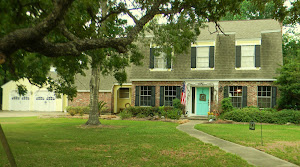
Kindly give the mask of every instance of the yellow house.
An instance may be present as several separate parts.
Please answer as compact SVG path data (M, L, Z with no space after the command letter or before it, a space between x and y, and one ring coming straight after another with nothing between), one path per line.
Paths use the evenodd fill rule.
M64 111L65 108L68 104L67 96L65 95L61 95L61 98L57 98L53 92L49 92L46 88L39 88L33 85L31 85L27 79L21 79L17 82L11 81L1 86L3 90L2 106L2 110L7 110L30 111ZM27 94L23 96L20 96L17 91L17 84L19 85L21 84L27 87Z

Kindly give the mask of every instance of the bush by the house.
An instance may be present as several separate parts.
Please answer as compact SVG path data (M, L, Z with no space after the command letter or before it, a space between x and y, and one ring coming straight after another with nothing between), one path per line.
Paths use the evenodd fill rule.
M124 110L120 112L119 115L122 120L124 119L131 118L133 116L131 112Z
M173 106L176 110L177 109L181 111L181 113L185 115L185 106L181 104L181 100L177 98L173 99Z
M127 115L130 115L132 117L136 117L140 118L147 117L152 117L156 115L161 116L159 117L163 116L166 118L175 119L179 119L183 111L174 107L169 106L153 107L144 107L132 106L123 110L120 114L120 116L123 115L121 116L127 117Z
M66 109L66 110L71 116L78 115L76 114L83 116L84 114L88 114L90 109L88 106L84 107L85 106L80 106L76 107L68 106Z
M233 106L231 102L231 100L228 96L228 98L223 98L223 100L221 102L222 113L224 113L229 112L233 110Z
M232 120L238 122L250 122L250 121L267 123L284 124L288 123L288 122L296 124L300 124L300 111L298 110L288 110L274 111L273 109L259 110L258 108L254 107L247 107L245 108L239 109L235 109L232 111L223 114L222 118L225 119Z

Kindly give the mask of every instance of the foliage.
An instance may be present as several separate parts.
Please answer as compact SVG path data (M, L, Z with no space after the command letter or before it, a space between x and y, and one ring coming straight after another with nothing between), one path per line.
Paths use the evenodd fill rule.
M138 118L145 117L152 117L156 115L163 116L166 118L175 119L179 119L182 113L182 110L177 108L168 106L152 107L148 107L130 106L132 107L125 108L123 112L128 113L129 113L134 117L140 117Z
M228 98L223 98L221 102L222 113L224 113L229 112L233 110L233 106L231 102L231 100L228 96Z
M173 100L173 107L176 109L181 110L181 113L184 114L185 114L185 107L182 103L181 105L181 100L177 98L176 98L174 99Z
M296 59L287 64L283 65L281 69L279 70L280 76L277 77L277 81L275 82L279 85L278 87L281 93L280 98L278 101L278 107L280 108L293 109L299 110L300 108L300 57L297 58L299 59Z
M83 116L84 114L88 114L90 109L90 107L86 106L87 107L81 106L75 107L69 106L67 108L66 106L66 111L72 116L77 115L75 114L80 114L78 115Z
M236 109L230 112L225 112L227 113L223 114L222 119L232 120L238 122L250 122L250 121L267 123L284 124L288 123L288 122L296 124L300 124L300 111L298 110L283 110L279 111L269 110L259 110L259 108L253 108L255 107L247 108L248 107L240 109Z
M104 111L108 109L105 107L107 104L107 103L103 101L99 101L98 104L98 111L99 115Z
M256 130L249 130L249 124L199 124L195 126L195 128L204 132L223 139L242 145L249 147L253 147L259 150L263 150L267 153L282 159L286 160L295 164L300 165L299 143L300 133L296 133L300 130L300 126L296 125L271 125L263 124L262 127L263 147L261 144L261 124L256 124Z
M120 112L119 115L122 120L124 119L131 118L133 116L131 112L124 110Z
M180 109L174 108L174 109L167 111L166 114L167 118L172 119L177 119L177 120L181 117L182 111Z
M200 34L200 29L205 21L217 22L229 12L234 15L241 12L242 0L225 0L220 2L212 1L207 2L187 1L133 1L129 3L114 0L100 1L64 0L57 1L45 0L32 2L22 1L0 1L0 13L1 17L0 26L0 73L5 81L12 80L16 81L22 78L28 78L31 83L41 87L47 84L50 85L50 90L66 94L71 98L77 94L74 85L74 74L83 74L89 61L88 55L92 57L91 67L100 62L101 72L107 74L112 72L118 81L124 82L126 77L124 69L130 63L139 64L143 56L134 42L142 39L137 36L143 37L147 31L153 33L154 37L150 41L161 46L159 52L165 52L169 58L172 52L181 53L188 51L186 43L190 43L196 40L196 36ZM281 1L273 1L273 5L268 15L279 19L286 15ZM259 10L263 10L267 2L263 1L251 0L258 8L253 14ZM57 77L49 76L49 70L51 66L56 67ZM157 16L161 17L165 24L158 25ZM290 10L294 12L298 9L293 6ZM298 15L291 15L296 22ZM138 12L138 16L132 14Z

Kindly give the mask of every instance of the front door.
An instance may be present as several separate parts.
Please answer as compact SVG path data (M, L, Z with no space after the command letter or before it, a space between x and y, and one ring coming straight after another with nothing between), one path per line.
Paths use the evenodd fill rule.
M196 104L196 115L206 116L208 115L209 107L209 88L207 87L198 87L196 90L196 100L195 98Z

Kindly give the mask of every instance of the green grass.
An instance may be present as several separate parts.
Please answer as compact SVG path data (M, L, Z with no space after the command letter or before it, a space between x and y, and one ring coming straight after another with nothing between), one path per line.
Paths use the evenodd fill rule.
M16 159L18 166L73 166L157 166L250 166L247 162L236 156L225 152L212 145L204 143L176 129L177 124L168 122L140 121L125 121L101 120L103 127L93 128L86 128L81 126L87 120L71 118L35 118L0 118L0 121ZM0 166L9 166L8 161L4 153L2 146L0 146Z
M294 125L262 125L263 147L261 144L261 125L256 123L256 130L249 130L249 124L199 124L194 127L197 129L207 133L229 141L243 145L253 147L266 152L282 159L286 160L295 164L300 165L300 126Z

